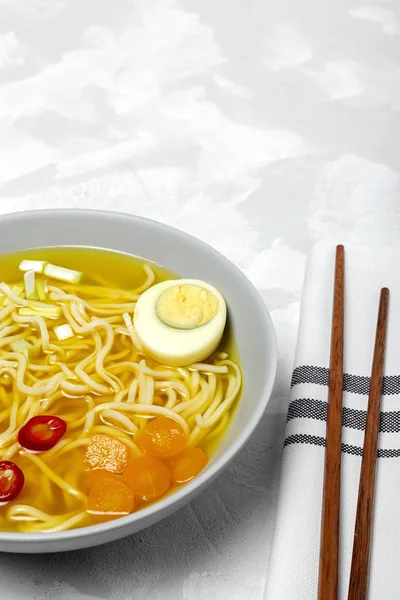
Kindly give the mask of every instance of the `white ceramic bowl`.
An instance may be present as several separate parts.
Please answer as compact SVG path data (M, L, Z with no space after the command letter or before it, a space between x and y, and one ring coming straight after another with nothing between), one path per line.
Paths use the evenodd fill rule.
M134 514L105 523L58 533L29 534L0 532L0 551L31 553L54 552L88 547L111 541L139 531L166 517L186 504L210 484L235 456L249 438L260 420L269 400L274 383L277 361L276 339L270 316L258 292L240 270L215 250L198 240L182 232L156 222L124 214L81 210L47 210L12 214L0 218L0 254L37 247L52 246L88 246L115 250L147 258L184 277L206 280L219 289L226 299L235 340L239 350L244 377L244 385L239 407L225 436L205 470L191 482L164 499Z

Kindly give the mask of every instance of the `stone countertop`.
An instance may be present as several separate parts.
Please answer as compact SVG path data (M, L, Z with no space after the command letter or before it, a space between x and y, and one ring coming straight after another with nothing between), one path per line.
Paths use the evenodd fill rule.
M227 472L193 503L159 524L130 538L89 550L48 556L0 555L0 596L2 600L215 600L263 600L278 487L280 458L306 253L312 241L328 238L377 244L400 242L400 12L397 0L282 0L275 3L251 0L0 0L0 213L50 207L88 207L129 212L164 221L201 238L225 254L247 274L261 292L271 312L277 332L280 355L279 371L271 405L253 438Z

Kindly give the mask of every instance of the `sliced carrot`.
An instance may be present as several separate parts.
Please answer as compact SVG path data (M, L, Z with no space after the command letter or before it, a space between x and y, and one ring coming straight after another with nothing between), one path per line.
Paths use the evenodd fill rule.
M169 469L161 460L151 457L139 457L133 459L125 469L123 475L126 482L138 498L144 501L152 501L164 495L168 490L171 484L171 474Z
M97 483L90 491L88 497L88 504L87 508L88 512L95 514L122 515L130 514L134 509L134 495L131 489L121 481L104 478L101 482Z
M179 484L187 483L189 481L199 474L206 465L208 461L207 455L205 453L201 448L188 448L178 456L171 461L172 471L172 478L174 483Z
M113 482L118 481L124 483L124 480L121 474L112 473L104 469L95 469L97 470L85 471L84 476L83 485L86 491L89 491L98 484L102 483L106 485L112 485Z
M115 473L121 473L128 462L128 451L126 446L119 440L103 434L98 434L92 438L88 445L84 461L87 470L103 469Z
M142 451L151 456L161 458L170 457L178 454L186 447L187 441L187 436L179 425L173 419L166 417L158 417L148 423L145 428L138 436L137 442Z

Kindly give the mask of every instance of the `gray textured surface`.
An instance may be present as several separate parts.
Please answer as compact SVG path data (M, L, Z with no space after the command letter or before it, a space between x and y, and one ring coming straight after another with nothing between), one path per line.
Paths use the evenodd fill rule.
M0 556L0 595L3 600L88 599L202 600L219 598L263 600L279 473L279 462L306 249L313 240L338 237L342 240L398 243L400 236L399 182L400 160L400 18L397 0L314 0L273 2L226 0L84 0L0 0L0 208L3 212L50 206L83 206L125 210L176 225L215 246L241 267L261 290L274 318L280 349L280 371L270 409L255 436L229 471L191 506L141 535L96 550L50 557Z

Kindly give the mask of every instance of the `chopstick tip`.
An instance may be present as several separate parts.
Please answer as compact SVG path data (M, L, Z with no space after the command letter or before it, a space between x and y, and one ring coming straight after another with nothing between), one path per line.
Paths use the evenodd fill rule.
M389 297L389 288L385 287L384 286L381 290L381 297L385 297L385 298Z

